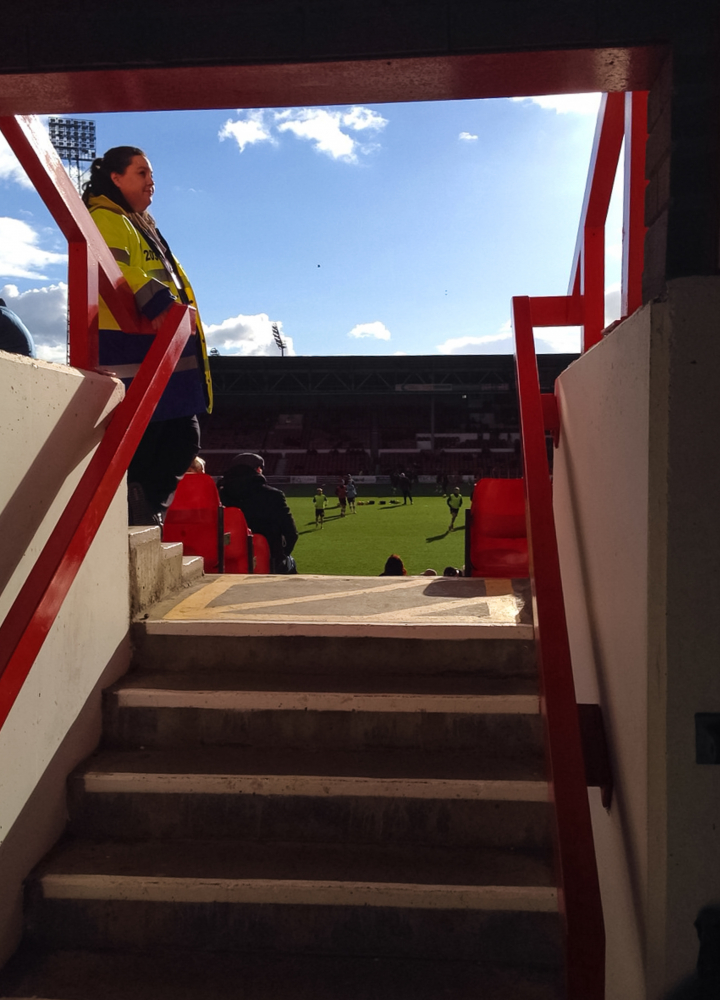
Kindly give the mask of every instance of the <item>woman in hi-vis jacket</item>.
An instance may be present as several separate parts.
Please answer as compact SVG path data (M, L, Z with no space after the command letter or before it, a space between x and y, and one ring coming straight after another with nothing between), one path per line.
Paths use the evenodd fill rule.
M133 292L137 308L158 330L168 309L175 301L197 307L189 281L148 212L154 192L153 171L142 149L122 145L111 149L92 163L90 179L84 187L83 199ZM197 414L212 410L212 388L203 329L198 314L195 334L191 334L129 467L128 472L129 524L160 524L179 481L200 449L200 434ZM99 366L130 384L153 341L153 335L122 331L101 297L99 305Z

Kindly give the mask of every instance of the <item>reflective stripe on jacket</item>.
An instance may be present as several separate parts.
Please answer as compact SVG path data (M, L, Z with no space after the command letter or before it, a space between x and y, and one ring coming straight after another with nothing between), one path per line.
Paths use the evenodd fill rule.
M133 293L138 311L151 321L179 298L177 285L153 247L122 208L105 196L91 197L88 207L100 232L110 249ZM190 337L153 415L153 420L166 420L212 410L212 386L203 327L198 313L196 323L196 335ZM99 299L99 340L100 366L115 371L128 387L153 342L154 334L133 334L122 330L104 301ZM178 263L177 274L183 284L188 304L197 309L194 293L185 273Z

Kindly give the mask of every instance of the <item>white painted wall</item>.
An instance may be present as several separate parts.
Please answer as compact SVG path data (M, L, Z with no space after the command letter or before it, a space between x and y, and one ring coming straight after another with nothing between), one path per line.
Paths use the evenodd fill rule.
M69 771L95 747L100 733L100 690L126 671L129 661L129 626L127 513L123 485L113 503L0 736L0 966L18 943L20 931L21 880L57 838L65 819L65 779ZM0 460L0 619L4 618L100 439L107 416L123 397L122 385L109 378L0 352L0 418L3 429Z
M554 505L578 702L599 702L612 751L615 792L610 814L603 809L597 789L591 790L590 798L605 916L608 956L608 1000L644 1000L643 947L644 900L647 892L646 695L647 628L647 528L650 308L636 314L560 375L557 388L562 422L561 439L554 466Z
M609 813L602 808L596 789L590 793L608 943L607 1000L659 1000L696 966L697 943L693 922L701 906L720 900L720 767L695 764L694 713L720 710L720 617L715 610L720 599L720 463L716 460L720 407L720 280L692 278L670 283L666 300L644 307L564 372L557 383L562 423L560 446L555 455L554 504L578 701L598 700L603 709L615 778L615 799Z

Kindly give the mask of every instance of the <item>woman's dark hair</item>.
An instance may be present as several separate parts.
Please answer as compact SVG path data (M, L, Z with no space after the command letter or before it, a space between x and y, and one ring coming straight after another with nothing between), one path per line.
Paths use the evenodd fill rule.
M145 156L144 151L136 147L128 146L118 146L107 150L103 156L95 159L91 166L90 179L83 186L83 201L88 205L90 197L104 195L128 212L132 212L132 209L110 176L114 173L123 174L135 156Z
M381 575L390 576L403 576L406 572L402 559L398 555L394 554L389 556L386 561L384 571Z

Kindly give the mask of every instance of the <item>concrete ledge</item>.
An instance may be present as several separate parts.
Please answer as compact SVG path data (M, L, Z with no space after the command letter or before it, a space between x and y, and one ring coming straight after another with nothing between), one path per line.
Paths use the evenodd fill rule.
M163 543L159 526L138 526L128 528L130 578L130 599L131 617L142 615L151 606L175 594L201 579L204 573L203 559L196 556L184 557L181 543Z

